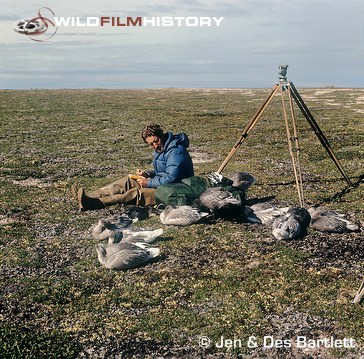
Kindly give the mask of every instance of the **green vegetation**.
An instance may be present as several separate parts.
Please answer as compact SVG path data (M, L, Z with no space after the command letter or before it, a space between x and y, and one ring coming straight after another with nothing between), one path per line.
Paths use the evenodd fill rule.
M274 240L268 227L219 220L211 225L202 224L181 228L165 227L164 238L158 243L162 252L161 259L144 267L122 272L104 270L98 263L90 228L100 217L108 217L123 212L119 205L99 211L80 212L69 191L72 185L93 189L139 168L151 168L151 150L141 141L140 130L145 123L156 122L172 132L185 131L189 134L196 173L202 175L216 171L250 119L269 93L269 89L239 90L210 89L120 90L64 90L0 91L0 276L0 358L133 357L147 356L184 357L247 354L284 358L303 357L302 348L262 348L264 336L293 340L300 335L310 339L327 338L354 338L357 346L351 349L313 348L304 350L307 355L329 358L359 357L363 352L363 303L354 306L351 302L363 277L363 254L362 233L335 235L310 232L306 238L293 242ZM355 186L350 189L300 113L296 108L300 144L305 200L308 205L322 204L346 214L353 220L363 222L363 89L304 89L299 92L327 137ZM276 98L270 105L225 170L224 175L237 171L249 171L258 181L248 192L248 199L271 197L276 204L298 205L280 100ZM239 339L243 345L216 347L222 336L227 339ZM141 223L143 227L158 228L163 226L156 216ZM202 335L209 337L212 344L207 348L198 345ZM257 348L247 346L250 337L257 337Z

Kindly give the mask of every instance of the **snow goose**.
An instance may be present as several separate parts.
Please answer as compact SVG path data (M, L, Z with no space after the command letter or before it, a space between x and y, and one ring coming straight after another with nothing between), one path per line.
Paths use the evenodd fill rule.
M109 269L118 269L116 270L128 269L143 265L150 261L152 259L160 255L160 249L156 247L151 247L148 243L141 241L137 242L132 242L110 243L107 244L99 243L96 247L99 262L105 267Z

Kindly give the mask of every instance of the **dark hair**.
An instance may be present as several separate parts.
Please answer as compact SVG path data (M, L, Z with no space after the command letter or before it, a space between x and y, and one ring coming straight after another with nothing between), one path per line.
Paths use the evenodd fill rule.
M145 126L141 132L141 135L144 141L145 142L146 142L146 138L151 136L155 136L159 138L163 138L163 130L159 124L150 124L146 126Z

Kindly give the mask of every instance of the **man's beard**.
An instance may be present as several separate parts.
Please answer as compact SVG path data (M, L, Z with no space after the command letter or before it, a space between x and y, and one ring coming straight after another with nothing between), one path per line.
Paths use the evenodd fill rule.
M164 148L163 145L160 145L155 148L155 152L159 153L163 152Z

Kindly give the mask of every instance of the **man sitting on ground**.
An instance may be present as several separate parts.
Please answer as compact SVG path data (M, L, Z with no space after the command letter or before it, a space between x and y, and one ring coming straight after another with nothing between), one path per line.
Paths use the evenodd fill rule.
M96 190L86 195L84 188L80 188L77 193L79 205L81 210L101 209L109 205L113 205L118 203L127 204L133 204L143 206L151 206L155 205L155 193L157 188L165 184L172 183L179 183L182 179L190 177L194 175L193 165L192 160L187 150L190 141L184 132L175 135L171 132L164 133L160 125L156 124L150 124L143 129L141 134L145 143L152 147L154 151L153 166L153 170L148 172L137 169L137 176L126 176L110 184Z

